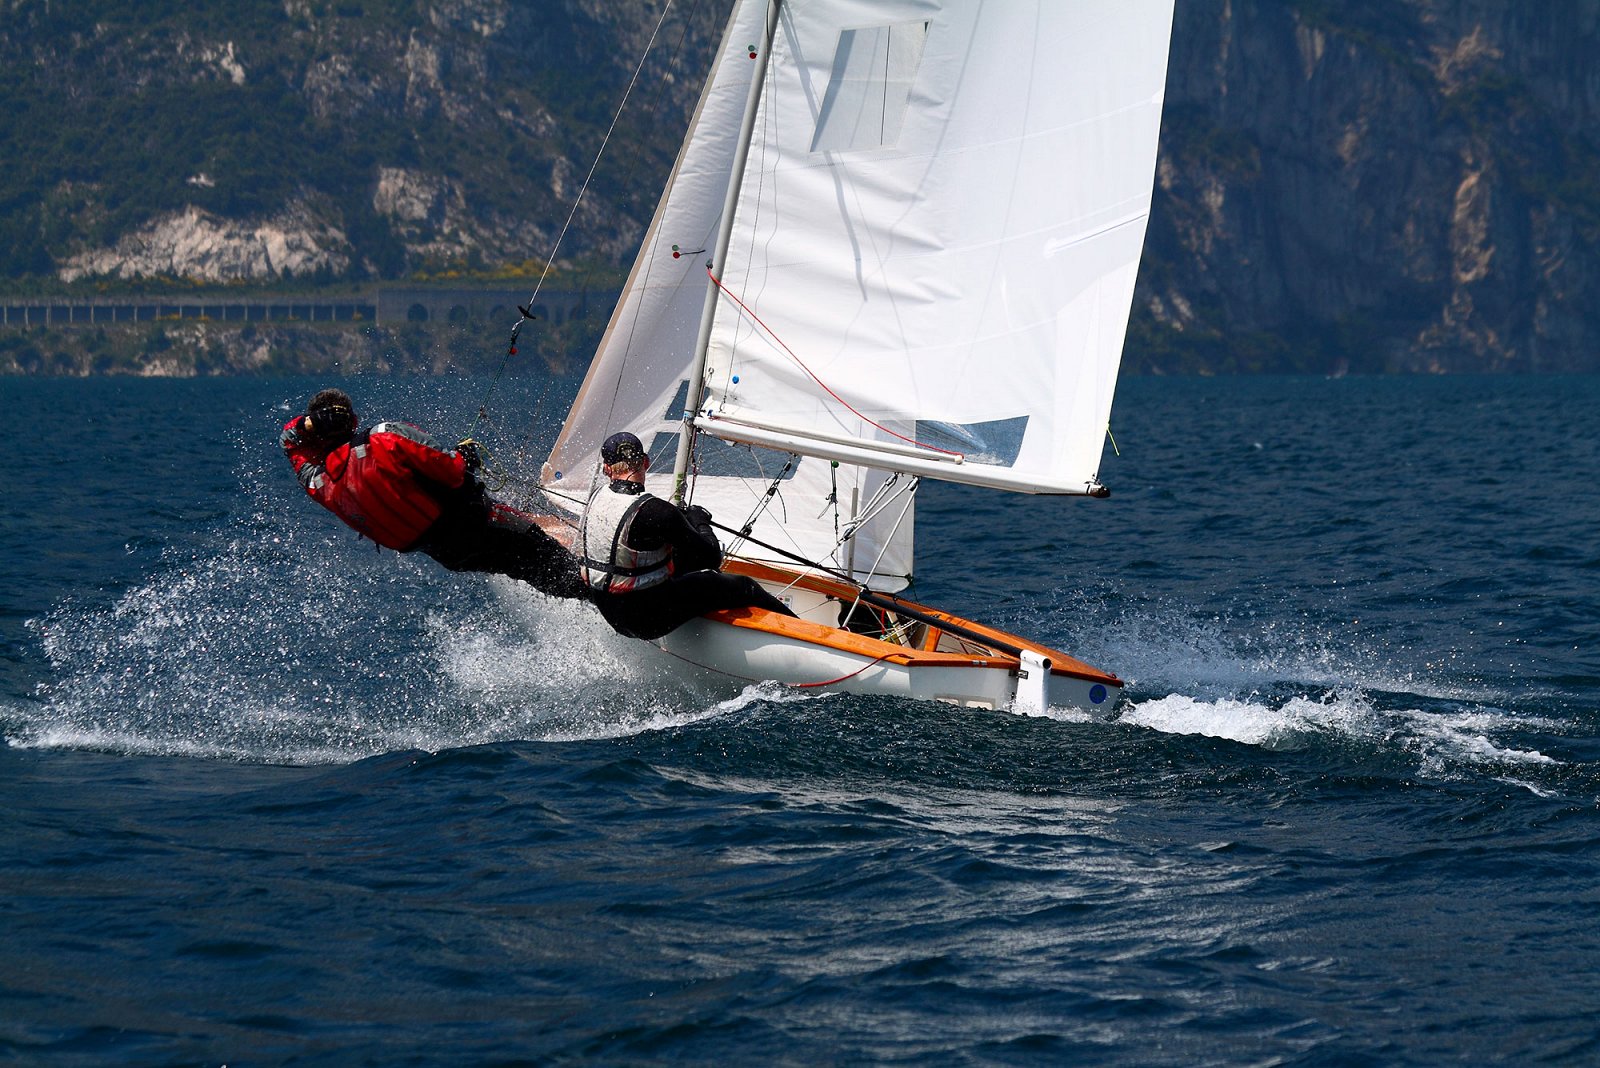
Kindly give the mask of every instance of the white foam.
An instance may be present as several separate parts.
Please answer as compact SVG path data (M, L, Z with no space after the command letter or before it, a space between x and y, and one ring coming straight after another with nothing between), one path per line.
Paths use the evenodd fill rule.
M1328 731L1348 733L1364 729L1357 724L1368 716L1368 711L1348 702L1332 700L1321 702L1298 696L1279 706L1241 699L1202 700L1178 693L1164 697L1130 704L1122 713L1120 720L1169 734L1202 735L1270 748L1283 748L1296 744L1298 735Z
M677 667L647 644L615 635L589 606L543 597L514 582L497 578L492 583L496 599L474 620L436 615L430 619L440 661L456 692L478 707L503 709L521 729L536 729L539 737L568 739L615 737L651 730L668 729L738 712L754 704L808 700L814 696L771 682L742 687L731 681L684 674Z
M1051 706L1043 710L1026 709L1019 712L1013 708L1009 711L1028 717L1049 719L1057 722L1076 723L1102 722L1111 718L1113 714L1111 710L1104 711L1084 709L1073 707Z
M310 508L285 520L287 477L254 443L241 443L244 512L213 532L196 534L201 550L188 559L170 550L163 571L104 608L63 604L30 624L54 670L35 700L5 711L9 743L298 763L340 762L404 748L432 750L498 741L612 738L738 715L753 705L817 699L821 695L767 684L750 687L683 673L649 646L614 635L588 606L543 598L514 582L448 574L427 561L373 551ZM1120 709L1122 721L1169 734L1210 736L1266 748L1291 748L1329 737L1410 754L1431 774L1467 766L1543 766L1552 758L1504 740L1507 733L1550 725L1493 708L1494 695L1451 664L1410 667L1389 650L1362 650L1348 634L1328 633L1294 618L1238 621L1159 604L1136 611L1108 607L1070 617L1088 641L1045 634L1066 649L1122 673L1133 697ZM1101 715L1051 708L1048 717L1078 723ZM1018 629L1048 632L1051 618L1040 618ZM1465 706L1443 711L1426 707L1431 700Z
M1333 692L1319 698L1296 696L1280 703L1236 698L1205 700L1179 694L1133 702L1124 708L1119 720L1167 734L1209 736L1269 749L1298 749L1319 737L1363 744L1375 750L1408 753L1420 760L1420 771L1435 777L1448 777L1460 766L1551 765L1559 762L1535 750L1521 749L1494 741L1490 733L1524 730L1541 722L1482 710L1460 713L1439 713L1418 709L1380 710L1360 691Z
M1083 659L1118 672L1134 690L1185 693L1201 699L1236 697L1283 688L1347 689L1357 687L1367 692L1467 703L1504 703L1528 695L1504 693L1473 676L1472 669L1457 653L1420 657L1375 638L1358 623L1315 622L1302 613L1237 617L1219 613L1199 614L1193 606L1158 601L1131 610L1125 606L1073 613L1074 633L1070 636L1049 635L1050 640Z

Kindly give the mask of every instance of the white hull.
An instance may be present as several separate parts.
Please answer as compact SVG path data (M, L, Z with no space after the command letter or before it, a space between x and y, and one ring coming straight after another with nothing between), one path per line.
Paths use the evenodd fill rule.
M693 621L656 643L666 654L701 674L720 676L747 684L766 680L819 691L894 696L985 709L1013 709L1018 680L1015 665L987 667L895 664L762 632L744 630L712 619ZM1048 707L1108 711L1116 704L1120 689L1102 683L1051 674L1048 693Z
M881 695L948 703L966 707L1042 712L1047 707L1109 713L1121 695L1121 680L1031 641L907 602L906 608L936 616L954 627L1028 650L1049 663L1042 691L1028 687L1030 668L1015 655L943 633L936 625L911 625L886 640L830 626L851 592L819 577L788 575L786 585L773 581L776 569L734 563L729 569L757 573L767 587L790 601L803 617L797 620L754 609L725 611L692 621L654 643L674 661L677 672L710 684L720 679L740 684L768 681L816 691Z

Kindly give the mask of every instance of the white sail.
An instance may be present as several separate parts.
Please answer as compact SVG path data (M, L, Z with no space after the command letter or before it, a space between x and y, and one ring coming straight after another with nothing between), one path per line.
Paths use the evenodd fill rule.
M760 39L763 3L741 3L727 28L677 160L617 306L543 472L542 482L555 499L580 510L598 476L599 446L615 430L632 430L650 447L656 431L677 432L684 409L683 397L707 284L703 262L717 230L753 65L739 39ZM652 449L660 478L660 453Z
M981 485L1038 492L1085 492L1097 476L1151 198L1172 12L1171 0L799 0L785 5L737 212L708 365L709 392L699 424L711 433Z
M719 288L697 425L732 444L701 434L691 496L729 526L751 524L755 540L896 589L912 574L910 501L888 497L914 474L1033 492L1084 492L1095 485L1151 194L1173 0L790 0L781 6L733 219L727 263L711 265ZM767 0L744 0L735 10L681 154L609 328L544 473L547 490L580 508L598 472L598 444L615 429L639 433L656 463L649 486L665 494L696 355L694 345L741 123L767 19ZM743 556L780 558L758 547L743 546Z
M752 48L764 48L767 0L743 0L733 13L675 167L608 328L543 472L542 485L558 504L579 511L599 478L599 444L616 429L637 433L653 456L649 488L662 497L671 491L671 461L686 410L696 334L709 286L707 263L716 238L753 69ZM750 523L753 538L795 556L857 575L879 589L900 589L910 580L914 518L906 501L883 490L903 490L907 483L884 471L726 444L707 437L697 455L692 499L735 528ZM742 556L792 564L794 560L752 544L741 547Z

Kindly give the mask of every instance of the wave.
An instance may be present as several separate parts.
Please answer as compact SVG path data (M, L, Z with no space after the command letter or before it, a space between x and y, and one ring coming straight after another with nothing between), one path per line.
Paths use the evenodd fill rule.
M127 592L108 610L65 604L31 624L52 667L52 681L4 714L9 744L294 764L344 763L401 749L436 751L504 741L572 741L620 738L738 715L751 707L817 700L819 695L770 684L714 693L660 672L652 650L613 634L582 605L545 599L506 579L455 578L412 559L352 551L346 542L280 533L266 538L234 537L211 559L186 562ZM1129 695L1115 718L1161 734L1207 736L1272 750L1348 744L1405 755L1425 774L1448 775L1463 767L1528 768L1556 762L1536 748L1504 740L1504 734L1559 727L1554 721L1495 709L1484 690L1447 679L1419 686L1408 671L1373 671L1370 657L1274 626L1255 634L1219 618L1195 622L1169 613L1128 617L1100 634L1098 656L1130 674ZM1052 709L1051 717L1078 722L1096 718Z
M1571 725L1544 713L1549 696L1531 687L1495 683L1478 675L1456 655L1417 656L1378 626L1313 619L1286 611L1196 609L1169 601L1129 603L1114 590L1096 599L1059 592L1054 601L1086 606L1074 614L1070 637L1051 636L1061 645L1121 673L1128 684L1114 719L1164 735L1214 737L1268 750L1334 749L1402 759L1419 775L1435 778L1553 767L1562 761L1545 753L1530 735L1562 734ZM1055 717L1077 721L1080 716L1052 709Z
M1554 765L1559 761L1536 750L1493 741L1493 733L1525 731L1532 725L1554 726L1547 721L1533 724L1526 718L1484 711L1444 714L1418 709L1380 710L1360 691L1313 696L1297 696L1281 703L1232 699L1200 700L1179 694L1131 703L1121 714L1120 721L1168 734L1209 736L1269 749L1300 749L1327 739L1342 743L1360 740L1374 749L1408 753L1419 760L1421 772L1443 777L1459 765L1516 766Z
M425 560L372 551L314 512L284 524L281 470L255 459L240 472L244 512L190 538L199 551L166 550L156 572L108 606L65 602L29 623L51 671L34 696L0 712L0 730L9 744L299 764L341 763L407 749L435 751L497 742L611 739L679 728L817 696L770 685L710 692L694 681L664 675L648 647L616 636L584 606L545 599L508 580L450 575ZM1507 734L1560 728L1551 721L1502 709L1507 694L1454 663L1414 657L1373 629L1309 621L1287 607L1240 612L1199 611L1171 602L1131 602L1115 591L1065 591L1017 609L1027 619L1001 620L1123 674L1129 685L1120 720L1161 734L1211 736L1269 749L1349 742L1406 754L1426 773L1449 774L1462 767L1537 767L1555 759ZM1104 718L1054 710L1052 718L1079 721ZM878 707L848 698L827 708Z

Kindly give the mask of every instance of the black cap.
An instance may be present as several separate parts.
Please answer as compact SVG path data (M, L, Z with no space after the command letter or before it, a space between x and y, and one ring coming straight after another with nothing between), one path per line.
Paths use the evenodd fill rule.
M619 432L608 437L601 447L601 457L605 463L612 464L637 461L644 458L646 454L640 440L633 434L626 432Z

